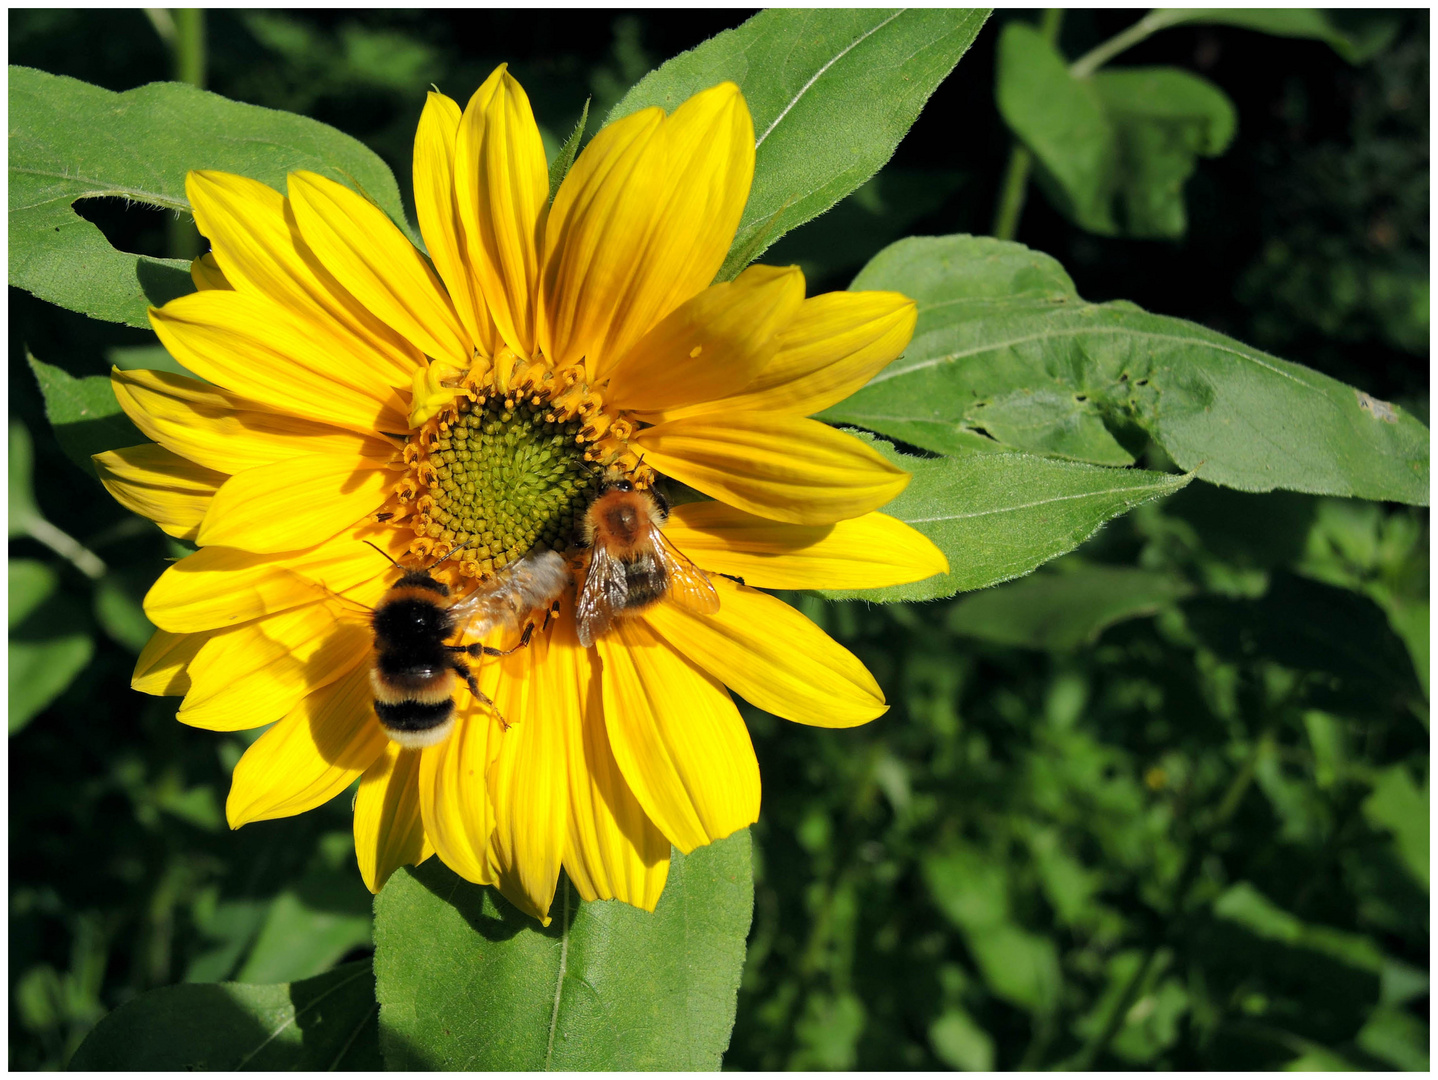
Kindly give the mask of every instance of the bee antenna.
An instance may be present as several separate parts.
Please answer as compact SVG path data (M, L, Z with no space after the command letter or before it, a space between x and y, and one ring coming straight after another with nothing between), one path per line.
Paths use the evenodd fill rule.
M432 570L446 562L456 554L469 546L468 544L454 546L445 557L437 562L428 569Z
M397 561L386 552L373 543L368 541L362 541L366 544L378 552L388 560L395 567L402 570L404 569Z

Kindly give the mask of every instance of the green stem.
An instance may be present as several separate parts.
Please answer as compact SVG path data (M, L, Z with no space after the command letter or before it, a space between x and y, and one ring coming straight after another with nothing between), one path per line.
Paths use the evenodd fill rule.
M205 15L202 9L176 9L148 8L145 12L156 32L171 53L173 80L203 89L206 81L207 59L205 37ZM200 253L200 238L191 220L184 216L175 216L167 224L167 246L171 258L192 259Z
M1158 9L1151 12L1125 30L1097 46L1071 65L1070 74L1077 78L1086 78L1111 59L1160 30L1192 19L1197 13L1196 9Z
M107 572L106 564L96 555L68 534L42 517L27 517L24 522L25 531L32 537L66 559L89 578L98 580Z
M204 31L205 15L203 9L174 9L171 13L175 28L175 38L173 46L174 75L176 80L201 88L205 87L207 61Z
M1030 151L1016 139L1013 143L997 207L992 231L995 238L1006 240L1014 239L1025 202L1033 159ZM1039 32L1048 43L1056 45L1064 10L1055 8L1043 11Z

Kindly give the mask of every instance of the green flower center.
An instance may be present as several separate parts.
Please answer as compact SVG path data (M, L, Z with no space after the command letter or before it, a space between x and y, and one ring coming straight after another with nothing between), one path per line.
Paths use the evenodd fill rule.
M459 414L446 432L440 431L428 458L434 471L432 520L454 535L453 543L466 547L477 560L491 560L496 570L521 557L539 543L562 551L577 533L580 522L598 487L577 437L583 425L579 419L554 420L552 407L491 397Z

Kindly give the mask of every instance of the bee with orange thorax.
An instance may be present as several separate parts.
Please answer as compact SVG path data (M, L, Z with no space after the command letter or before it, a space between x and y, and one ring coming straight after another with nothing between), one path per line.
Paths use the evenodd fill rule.
M476 701L492 709L504 725L492 700L481 691L465 657L505 656L528 645L535 625L528 617L549 607L569 584L568 568L560 555L547 549L525 555L461 600L450 602L450 589L427 570L408 570L387 592L371 617L376 642L371 675L375 711L385 733L405 748L435 745L448 736L454 724L453 678L463 679ZM480 644L445 644L449 638L466 633L481 637L500 627L517 628L521 620L526 622L519 643L506 651Z
M668 507L661 494L652 490L637 490L629 480L621 480L608 484L587 510L583 525L583 539L591 554L575 610L579 641L587 648L620 617L637 614L666 598L695 613L711 614L719 609L719 597L710 579L665 538L661 530L668 518Z

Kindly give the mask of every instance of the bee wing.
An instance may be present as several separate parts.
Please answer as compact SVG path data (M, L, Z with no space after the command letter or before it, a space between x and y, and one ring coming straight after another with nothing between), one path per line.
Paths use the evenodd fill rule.
M720 602L716 589L705 573L677 549L672 544L659 529L653 528L650 533L655 542L655 552L666 571L668 579L667 599L687 610L697 614L713 614L719 610Z
M623 608L628 595L628 582L622 563L602 547L596 546L593 550L585 580L576 605L576 619L579 640L584 647L590 647L595 639L606 631L612 623L614 611Z
M494 594L492 589L481 586L469 595L455 602L448 608L459 638L463 638L467 635L481 639L493 629L497 620L488 612L481 613L486 602Z

